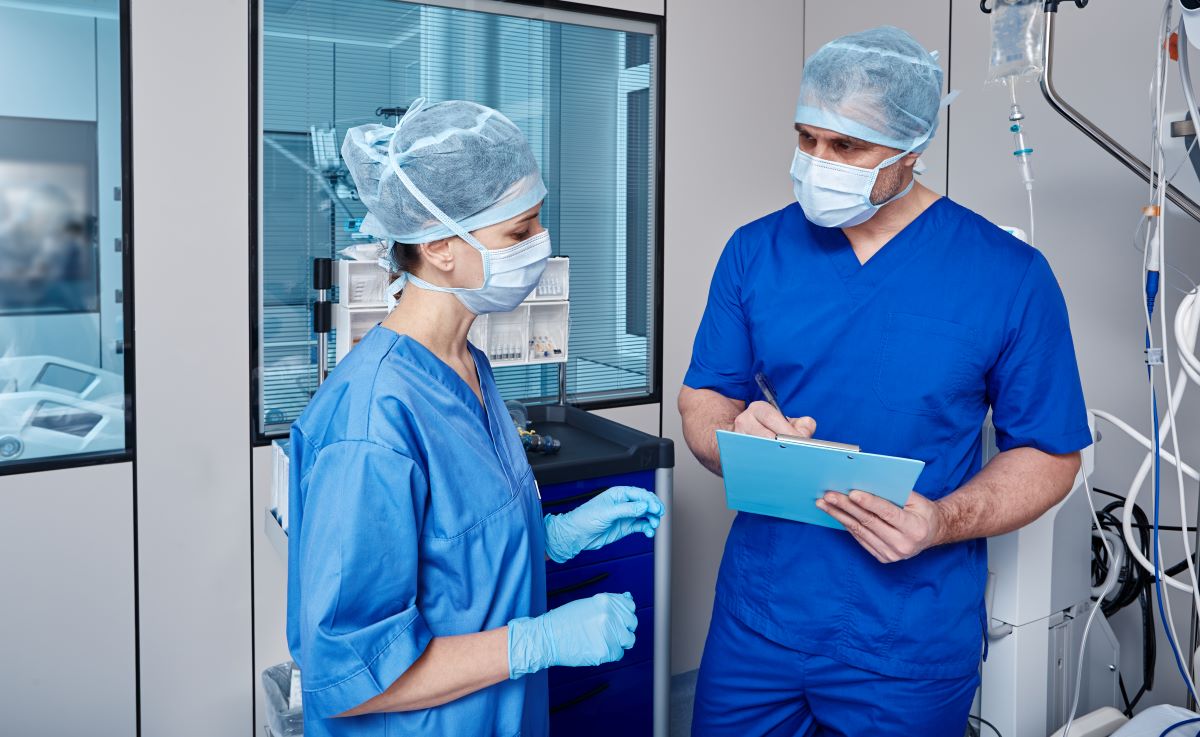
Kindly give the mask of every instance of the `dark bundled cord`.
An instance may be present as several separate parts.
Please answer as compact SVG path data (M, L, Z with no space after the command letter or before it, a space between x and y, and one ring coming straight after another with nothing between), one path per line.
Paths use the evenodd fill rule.
M1124 497L1102 489L1093 489L1097 493L1117 499L1096 513L1103 530L1115 532L1125 548L1116 588L1100 605L1103 613L1108 618L1137 601L1141 612L1143 660L1142 685L1130 699L1123 677L1119 675L1119 684L1126 715L1130 717L1145 693L1153 688L1157 649L1152 603L1152 591L1154 576L1135 561L1122 534L1122 520L1114 514L1124 506ZM1137 530L1139 547L1144 556L1149 556L1152 543L1151 526L1147 516L1140 506L1134 505L1132 527ZM1108 575L1111 562L1101 541L1093 537L1092 578L1094 587L1100 585Z
M990 722L982 717L971 714L968 718L977 722L982 726L986 726L998 737L1003 737L1000 731ZM974 737L982 737L982 729L977 729L972 725L968 723L968 729Z

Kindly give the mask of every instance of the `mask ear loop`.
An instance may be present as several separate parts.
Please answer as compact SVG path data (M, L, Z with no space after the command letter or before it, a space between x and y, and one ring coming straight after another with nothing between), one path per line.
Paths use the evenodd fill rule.
M478 288L455 288L449 291L476 291L483 288L488 283L491 273L490 250L445 213L424 194L412 181L399 165L397 161L396 145L401 128L407 118L425 106L425 98L417 98L403 117L399 120L388 144L388 159L393 172L413 197L432 215L451 231L481 253L483 264L483 284ZM406 274L401 279L407 279Z

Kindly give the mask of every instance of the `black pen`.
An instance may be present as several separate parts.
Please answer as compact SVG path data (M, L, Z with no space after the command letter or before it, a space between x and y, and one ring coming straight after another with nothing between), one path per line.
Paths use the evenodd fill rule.
M776 394L773 387L766 376L764 372L758 372L755 377L756 382L762 393L768 402L782 415L790 422L790 418L783 412L778 402Z

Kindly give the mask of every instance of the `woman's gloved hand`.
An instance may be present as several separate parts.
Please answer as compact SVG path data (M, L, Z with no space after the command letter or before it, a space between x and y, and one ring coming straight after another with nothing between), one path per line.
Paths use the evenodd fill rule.
M652 538L666 508L653 493L639 488L621 486L611 488L572 511L559 515L547 515L544 519L546 535L546 550L549 557L557 563L565 562L585 550L594 550L621 539L634 532L640 532Z
M509 676L514 679L554 666L592 666L617 661L634 645L637 623L633 598L629 593L621 594L602 593L589 598L573 601L535 618L517 618L508 623Z

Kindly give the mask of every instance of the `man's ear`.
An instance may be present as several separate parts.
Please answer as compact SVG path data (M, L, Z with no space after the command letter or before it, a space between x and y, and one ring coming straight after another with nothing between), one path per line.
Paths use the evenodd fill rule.
M908 168L913 168L921 156L921 152L911 152L903 157L901 161L904 166Z
M422 244L420 248L424 261L431 267L439 271L448 272L453 268L454 262L453 251L451 247L451 238L445 238Z

